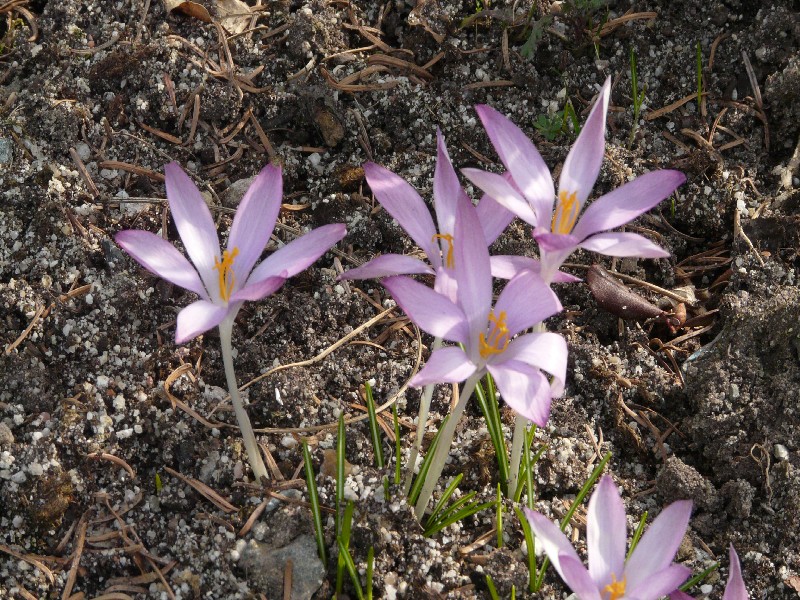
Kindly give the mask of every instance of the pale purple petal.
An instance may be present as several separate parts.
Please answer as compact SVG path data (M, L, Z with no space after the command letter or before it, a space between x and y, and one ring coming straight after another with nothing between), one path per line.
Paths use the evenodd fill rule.
M423 330L437 337L466 344L469 336L466 317L461 309L448 299L420 283L405 277L388 277L381 282L389 291L397 303L411 320Z
M679 590L669 593L669 600L695 600L693 597Z
M239 251L233 263L233 269L237 283L244 284L257 260L263 251L273 231L280 210L282 199L282 177L280 168L269 164L261 170L246 192L236 212L231 228L228 243L228 250L232 252L235 247Z
M212 298L217 298L219 294L218 274L215 270L215 261L220 259L220 248L216 228L210 211L197 187L176 162L171 162L165 166L167 196L175 224L185 248Z
M647 576L646 580L639 581L635 586L631 583L633 579L628 566L626 569L627 578L626 593L625 597L635 598L637 600L657 600L676 591L678 587L686 581L691 574L691 570L683 565L673 564L661 570Z
M494 310L496 315L506 312L506 325L512 337L521 331L541 322L560 311L562 307L556 295L542 279L539 275L532 271L528 270L520 273L508 282L498 298Z
M564 389L567 366L568 351L566 342L561 335L550 332L528 334L514 338L503 353L507 360L513 360L523 362L549 373L553 378L551 385L551 394L556 397L560 396Z
M429 265L418 259L410 256L393 254L388 254L379 256L356 268L347 271L338 276L337 280L371 279L399 275L424 274L434 275L434 270Z
M278 249L258 265L252 272L248 281L248 285L273 276L291 277L306 269L346 235L346 229L344 224L330 224L312 230Z
M286 281L287 277L283 276L273 276L250 282L243 288L234 293L230 298L230 302L243 301L253 301L260 300L272 294L282 287Z
M589 559L589 571L592 578L601 589L612 582L612 574L621 578L624 569L627 533L627 525L625 509L617 487L609 475L602 477L588 504L587 531L587 543Z
M465 380L476 371L476 366L468 358L462 349L456 345L439 349L433 352L424 366L410 382L413 387L420 387L435 383L457 383Z
M502 206L529 224L537 225L537 217L531 205L514 187L504 176L473 168L463 168L461 173L466 177L476 186Z
M563 554L560 558L564 581L580 600L602 600L603 597L598 589L598 585L593 580L590 574L580 561L577 561Z
M504 355L499 355L494 362L487 363L487 369L492 375L504 401L516 412L542 428L546 426L550 411L551 398L551 389L546 377L538 369L520 361L506 360Z
M456 213L459 202L471 202L461 186L448 154L443 135L437 126L437 159L433 182L434 207L438 224L439 233L452 235L455 229Z
M722 600L748 600L749 596L743 580L739 558L732 544L729 549L729 559L730 563L729 570L729 576Z
M190 262L171 244L162 238L148 231L140 230L126 230L118 233L115 237L117 244L149 271L170 282L181 287L194 292L204 299L209 299L207 292L197 272Z
M513 219L515 215L497 202L490 195L484 194L476 207L478 217L482 227L487 245L491 245L509 225Z
M524 270L530 270L538 274L541 272L541 263L536 259L528 257L516 255L494 255L490 257L492 276L501 279L511 279L520 272ZM558 271L553 278L553 282L568 283L583 281L581 279L572 275Z
M571 234L561 234L553 233L547 230L537 228L534 232L534 238L541 249L545 251L550 251L575 250L579 245L580 239Z
M522 193L529 201L541 222L550 220L555 193L551 174L535 146L522 130L501 113L486 105L477 105L476 110L498 155Z
M176 343L181 344L192 339L197 336L216 326L233 310L238 310L239 303L228 306L221 306L204 300L200 300L188 305L180 311L177 318L176 337Z
M684 500L672 503L662 511L643 535L626 565L626 572L628 576L628 584L632 590L641 584L647 583L653 574L663 570L671 564L687 529L691 512L692 502Z
M454 304L458 304L458 283L456 279L454 270L439 266L436 271L433 290L451 300Z
M607 78L597 99L576 141L570 151L564 163L559 180L559 193L575 194L581 207L588 197L599 174L604 156L606 115L609 103L611 80Z
M561 565L562 556L568 558L581 565L580 559L568 539L558 526L541 514L524 506L523 510L535 536L541 544L546 554L561 577L566 580ZM529 553L534 549L528 548Z
M664 258L670 256L669 252L641 235L630 232L608 232L593 235L578 245L583 249L610 256L624 257L633 256L645 258Z
M454 269L457 285L458 303L462 309L469 324L472 339L467 350L477 347L478 332L485 330L492 301L492 281L489 254L475 208L469 203L459 203L454 241L455 265Z
M439 254L439 245L435 242L434 237L437 233L433 220L429 211L423 200L416 190L403 179L387 169L371 162L366 162L364 166L365 176L372 191L385 210L391 215L427 255L432 264L436 267L441 261Z
M686 178L682 172L671 170L660 170L644 174L595 200L586 208L572 233L579 241L597 232L610 230L625 224L651 209L674 192L676 188L685 182Z

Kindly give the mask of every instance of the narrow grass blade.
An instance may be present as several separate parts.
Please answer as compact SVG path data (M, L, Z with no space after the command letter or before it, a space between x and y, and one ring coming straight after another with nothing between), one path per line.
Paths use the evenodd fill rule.
M338 422L337 435L336 462L336 525L335 530L336 536L339 536L341 529L341 508L344 497L345 469L345 433L344 414L340 413Z
M364 594L355 564L349 551L344 545L341 539L339 539L338 543L340 555L343 559L347 570L353 583L357 598L360 600L364 600Z
M392 405L393 424L395 437L395 469L394 484L399 486L401 479L401 458L402 450L400 436L400 430L399 421L396 403Z
M488 373L485 378L486 391L480 383L476 385L475 391L476 399L483 415L495 453L498 467L498 476L504 493L507 493L508 487L509 467L507 449L505 442L496 394L496 389L492 378Z
M698 584L704 580L713 572L719 568L720 563L715 563L715 564L706 569L700 573L694 576L678 588L680 591L687 592L693 587Z
M435 523L440 513L447 503L449 499L455 491L463 477L463 473L459 473L450 483L435 506L427 521L426 525L430 526Z
M418 499L425 482L441 433L450 416L444 418L439 430L434 437L422 463L418 474L409 492L408 501L409 505L415 505Z
M486 582L489 593L491 600L500 600L497 590L492 578L489 574L486 574Z
M496 503L496 519L497 541L497 547L502 549L503 543L503 507L500 482L497 484Z
M529 579L528 588L530 592L534 592L537 578L537 572L535 550L533 533L530 525L522 510L515 506L514 509L520 522L526 542L529 574Z
M380 469L384 468L384 459L380 431L377 419L376 409L371 386L366 381L365 385L367 406L368 411L370 435L372 442L376 466Z
M366 580L366 600L372 600L373 596L373 584L374 562L374 547L370 546L368 553L367 559Z
M626 557L626 561L630 558L638 543L643 533L648 514L646 510L642 516L633 535L629 550Z
M353 562L349 552L350 537L354 505L351 500L345 508L341 523L341 532L337 539L339 547L337 562L336 595L338 597L342 593L344 578L344 571L348 570L347 563L348 558ZM354 582L354 586L360 587L360 582L357 578ZM341 552L344 547L345 553Z
M323 565L327 565L327 553L324 536L321 511L314 473L312 458L307 442L303 440L303 449L304 465L310 505L313 520L318 553Z
M456 522L460 521L481 511L491 507L496 503L492 501L481 504L475 502L471 503L451 515L449 508L439 522L433 527L425 530L423 535L429 537L441 530ZM469 495L470 499L476 494L474 492ZM461 499L457 502L461 503L463 499Z

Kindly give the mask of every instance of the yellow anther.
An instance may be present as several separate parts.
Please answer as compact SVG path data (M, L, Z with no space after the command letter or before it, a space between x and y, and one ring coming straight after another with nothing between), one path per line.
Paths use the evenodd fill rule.
M235 246L232 251L226 250L223 253L223 257L222 261L215 257L215 264L214 269L219 272L219 286L220 296L223 302L228 302L235 284L235 274L232 267L235 259L239 252Z
M432 238L433 242L439 239L445 240L448 244L448 249L445 258L445 266L450 269L454 268L454 251L453 236L450 234L435 234Z
M566 191L559 191L559 196L553 217L551 229L553 233L562 234L570 234L576 222L580 208L576 193L574 192L570 194Z
M503 353L510 341L509 331L505 323L506 311L501 311L499 317L495 317L493 310L488 317L489 325L488 334L481 332L479 338L479 350L481 357L485 360L491 355Z
M626 581L625 577L620 581L616 581L616 575L612 573L612 583L603 588L602 592L610 594L608 600L617 600L625 595Z

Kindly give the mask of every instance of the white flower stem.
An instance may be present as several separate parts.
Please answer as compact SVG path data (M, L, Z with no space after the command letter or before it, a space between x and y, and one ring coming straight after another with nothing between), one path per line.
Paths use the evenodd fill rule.
M233 323L235 315L230 315L219 324L219 330L224 368L228 387L238 424L240 429L250 465L255 477L256 482L262 482L262 477L268 479L268 474L255 438L254 432L248 416L243 406L239 393L233 365L231 340Z
M451 412L445 425L439 435L437 445L422 489L415 507L415 514L418 520L422 520L425 510L443 470L455 434L455 430L466 405L483 373L478 371L467 379L461 392L458 402Z
M404 495L408 496L411 487L417 461L423 440L433 392L435 384L428 384L424 389L420 402L416 432L416 438L414 446L412 447L409 460L407 464L407 472L404 487ZM442 338L438 337L433 341L432 352L434 352L440 348L442 344Z
M511 458L508 488L508 497L514 499L516 490L518 482L518 478L524 439L529 420L518 413L515 417L515 424L512 441Z

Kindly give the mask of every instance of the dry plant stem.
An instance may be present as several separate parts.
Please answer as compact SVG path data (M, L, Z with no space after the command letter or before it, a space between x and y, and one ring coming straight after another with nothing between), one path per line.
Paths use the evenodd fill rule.
M424 485L420 493L415 509L416 518L421 521L428 503L431 497L442 472L451 447L457 425L469 399L470 399L481 374L478 372L469 377L466 381L460 395L459 401L451 412L447 421L439 436L434 455L430 465Z
M426 426L430 405L435 384L428 384L424 389L420 402L416 432L416 440L414 446L412 447L407 467L406 479L404 485L404 495L408 495L412 484L413 476L415 471L417 458L420 452ZM442 344L442 338L436 337L432 347L432 353L440 348Z
M238 424L241 431L250 466L253 471L256 482L261 482L263 478L268 479L268 474L260 453L249 418L243 406L238 389L232 359L232 330L235 313L228 317L219 324L219 330L224 368L228 387Z

